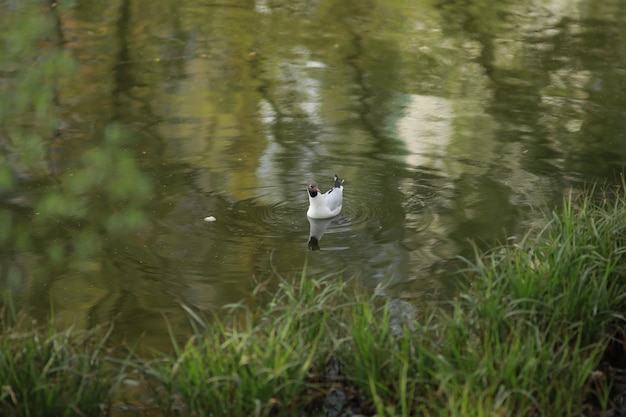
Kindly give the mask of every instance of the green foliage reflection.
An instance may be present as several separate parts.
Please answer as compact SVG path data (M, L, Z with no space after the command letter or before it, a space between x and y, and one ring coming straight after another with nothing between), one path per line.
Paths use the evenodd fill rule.
M67 144L61 122L67 113L62 100L63 84L76 71L76 63L57 32L55 10L42 8L40 3L30 1L21 3L9 10L7 5L0 5L0 34L4 42L0 50L0 154L0 290L12 291L11 286L23 284L30 271L45 271L65 265L77 267L103 258L112 240L122 238L144 226L147 221L145 207L151 196L151 183L142 171L134 153L131 132L121 124L111 123L102 132L86 133L83 143L94 144L83 153ZM58 144L72 149L72 161L52 160ZM21 271L18 279L9 279L9 275L15 277L15 271Z
M46 225L56 221L65 221L67 225L73 225L83 229L90 225L96 230L110 232L133 231L143 226L146 220L143 209L146 202L151 196L151 186L149 180L141 171L133 154L125 148L129 136L122 126L115 123L106 128L101 145L88 150L84 155L77 170L67 174L53 190L42 197L37 206L37 224ZM83 233L78 235L79 241L88 234Z

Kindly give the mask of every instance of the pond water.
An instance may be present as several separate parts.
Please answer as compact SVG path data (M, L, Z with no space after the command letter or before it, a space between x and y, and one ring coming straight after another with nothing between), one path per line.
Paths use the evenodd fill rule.
M142 333L152 346L163 347L169 338L164 318L183 336L190 327L181 303L206 312L248 297L256 282L298 276L304 268L310 277L351 278L368 288L389 283L388 296L410 301L418 310L453 297L458 288L452 273L462 266L458 256L472 257L473 243L484 247L525 232L540 213L558 205L570 188L594 181L619 182L626 158L626 3L620 0L470 1L440 0L198 1L188 0L97 2L78 0L51 10L19 11L12 2L0 3L6 16L38 12L52 23L39 48L59 51L74 59L72 75L53 80L55 96L46 98L60 119L54 135L44 132L46 156L36 171L7 150L5 159L15 180L11 192L0 193L2 216L13 229L0 248L0 289L41 320L53 314L58 322L86 328L116 318L115 336L130 339ZM334 173L345 179L343 216L326 225L319 251L309 251L306 184L315 179L323 189L331 187ZM80 213L71 222L42 212L40 201L49 192L70 193L87 173L101 173L101 187L72 194L81 197ZM110 228L112 214L130 200L142 226ZM113 122L130 132L124 146L108 145L102 135ZM0 76L8 86L28 64L18 65ZM14 140L5 121L0 140L5 151ZM25 245L22 236L36 236Z

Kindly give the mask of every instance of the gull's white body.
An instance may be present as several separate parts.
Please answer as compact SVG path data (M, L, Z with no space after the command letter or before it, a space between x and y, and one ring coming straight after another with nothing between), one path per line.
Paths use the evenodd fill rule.
M316 182L310 183L307 189L309 197L309 208L307 212L307 216L313 219L324 219L333 217L339 214L342 210L343 196L343 182L335 175L334 187L325 193L321 193Z

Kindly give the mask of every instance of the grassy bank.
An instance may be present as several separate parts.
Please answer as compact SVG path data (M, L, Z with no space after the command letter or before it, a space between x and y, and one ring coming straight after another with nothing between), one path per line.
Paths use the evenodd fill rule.
M19 327L4 327L0 342L1 415L124 415L119 383L129 386L136 380L153 396L142 400L145 406L152 405L161 415L222 416L318 415L537 416L571 416L611 409L611 375L597 369L611 337L623 331L626 300L626 200L622 194L608 197L594 194L567 199L559 212L549 215L542 229L533 231L515 244L499 247L468 261L463 280L470 284L450 306L426 313L400 300L390 300L361 291L355 283L317 280L304 274L293 281L283 280L269 295L263 286L256 287L256 299L270 299L268 303L232 305L224 318L206 320L189 309L197 333L183 346L176 346L175 354L149 360L137 358L122 363L108 357L100 339L79 333L23 333Z

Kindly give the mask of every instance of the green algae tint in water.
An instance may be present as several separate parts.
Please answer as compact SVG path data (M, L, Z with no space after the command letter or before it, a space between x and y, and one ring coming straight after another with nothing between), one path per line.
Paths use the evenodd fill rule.
M618 1L465 2L359 1L281 2L203 2L181 1L105 3L79 2L50 9L2 6L4 39L16 39L12 55L3 54L2 110L0 192L0 284L13 303L44 320L53 308L58 323L88 327L116 318L115 338L132 338L144 333L149 345L162 347L170 343L164 319L183 337L189 328L182 303L204 311L217 311L222 305L248 297L255 281L296 275L306 263L309 275L354 277L368 288L389 281L388 296L408 299L421 311L456 294L453 272L459 268L458 256L472 256L472 241L483 247L523 233L539 211L554 207L569 188L587 181L619 179L626 153L623 125L626 97L623 53L619 49L626 35L626 8ZM334 172L346 179L343 217L328 225L315 252L309 252L306 184L314 179L324 188L331 186ZM12 23L31 19L47 22L36 26ZM119 140L111 139L111 128L121 131ZM54 68L58 58L70 64Z

